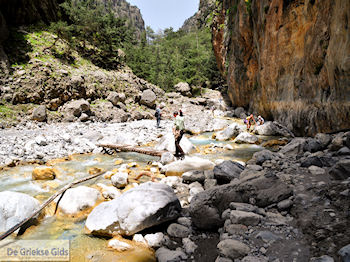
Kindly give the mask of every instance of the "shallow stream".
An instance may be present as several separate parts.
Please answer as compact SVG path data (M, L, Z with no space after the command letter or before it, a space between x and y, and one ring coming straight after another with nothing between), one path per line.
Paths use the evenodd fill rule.
M159 158L135 153L118 153L114 155L96 155L90 154L69 156L69 160L63 161L62 160L52 161L49 164L53 166L58 172L56 179L48 181L40 181L32 180L32 171L38 165L25 165L13 167L6 170L0 171L0 191L10 190L25 193L38 199L41 203L56 192L66 184L87 176L95 167L106 171L118 168L117 163L122 161L127 164L133 162L137 162L137 167L132 168L136 171L146 170L149 163L160 160ZM45 217L38 225L30 227L20 238L23 239L49 239L53 240L70 239L71 252L71 261L155 261L153 250L143 247L137 246L132 250L119 253L107 247L107 239L93 236L86 234L84 230L85 220L86 215L78 218L72 218L61 215L52 215L54 211L47 208ZM245 162L251 158L252 154L263 149L263 147L256 145L237 145L231 141L223 142L218 142L211 138L212 133L205 133L190 138L191 142L198 147L198 151L195 155L214 161L218 159L227 159ZM101 176L97 178L80 184L97 188L95 184L100 183L107 185L111 185L110 180ZM226 150L222 148L224 144L231 144L234 150ZM148 181L150 177L141 177L140 182ZM268 140L268 137L260 137L264 140Z

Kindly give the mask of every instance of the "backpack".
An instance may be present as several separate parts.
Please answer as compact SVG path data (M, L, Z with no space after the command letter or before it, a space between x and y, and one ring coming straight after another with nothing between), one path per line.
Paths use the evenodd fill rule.
M160 110L158 109L156 109L155 113L155 117L159 117L160 115Z

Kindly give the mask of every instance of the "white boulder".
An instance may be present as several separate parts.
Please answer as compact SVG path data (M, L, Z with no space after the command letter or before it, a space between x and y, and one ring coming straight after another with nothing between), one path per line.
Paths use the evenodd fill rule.
M242 132L244 133L240 133L233 141L233 142L238 143L255 144L258 140L258 138L254 135L251 134L247 132Z
M85 226L92 234L103 235L132 235L142 230L167 221L175 219L179 216L181 209L179 201L173 190L169 186L158 183L148 182L127 191L117 198L111 201L102 203L96 207L94 209L87 218Z
M21 222L29 216L40 207L39 201L32 197L28 195L21 193L8 191L0 192L0 232L5 232L12 227L17 224Z
M155 147L155 150L163 151L162 150L168 151L172 153L175 153L175 139L173 134L171 133L167 133L167 134L163 136ZM185 154L190 154L196 152L196 148L195 147L187 138L188 137L183 136L180 142L180 145L183 150Z
M111 177L111 181L114 186L118 188L120 188L125 187L128 183L128 173L126 172L119 172L117 173Z
M188 171L196 170L201 171L207 170L211 170L214 168L215 164L209 160L197 157L186 157L184 158L186 159L173 162L167 165L163 166L162 170L168 175L180 174L184 173Z
M59 203L59 207L62 212L69 215L73 215L90 207L92 207L96 204L98 200L102 200L100 192L96 189L85 186L79 186L77 187L68 189L64 194L62 198ZM57 202L59 198L58 196L54 201Z
M244 126L240 125L236 123L234 123L232 124L223 130L219 132L216 133L216 140L223 141L228 140L239 135L244 130Z

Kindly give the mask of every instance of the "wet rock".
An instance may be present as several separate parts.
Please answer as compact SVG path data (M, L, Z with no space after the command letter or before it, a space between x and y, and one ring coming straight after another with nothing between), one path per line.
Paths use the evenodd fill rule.
M223 130L216 133L216 140L223 141L228 140L239 135L239 133L243 132L244 128L244 126L242 125L236 124L238 123L234 123L232 124Z
M173 237L183 238L188 237L191 231L190 230L188 227L175 223L171 223L167 229L168 236L169 235Z
M269 242L272 243L278 240L279 240L283 239L281 237L276 235L269 231L260 231L256 236L256 238L260 239L267 243Z
M0 232L5 232L14 226L30 216L33 212L39 209L40 205L39 201L32 197L28 195L22 193L7 191L2 191L0 194Z
M142 92L140 103L148 107L153 108L155 107L156 95L152 90L148 89L144 91L143 90L143 94Z
M47 120L47 116L46 107L45 105L41 105L37 107L33 110L32 117L32 119L40 122L45 122Z
M160 247L156 252L156 257L158 262L179 262L184 260L187 259L187 255L182 251L178 250L173 251L168 249L164 247Z
M202 171L189 171L182 174L182 178L184 182L189 183L196 182L203 183L205 179L204 172Z
M329 171L329 173L334 179L341 180L348 179L346 178L350 177L350 159L346 159L338 162L333 166L331 168Z
M244 169L244 166L243 166L237 162L229 160L227 160L218 165L215 166L213 171L215 179L217 179L218 183L228 183L235 178L239 178L241 173Z
M261 216L256 214L252 212L248 212L236 210L232 210L230 214L230 219L233 224L242 224L248 226L253 226L258 225L261 219Z
M148 182L127 191L117 198L111 201L102 203L99 205L91 212L86 221L86 227L91 233L101 235L111 235L115 234L128 235L132 235L146 228L163 223L164 222L175 219L179 216L181 208L179 201L173 190L167 185L159 183Z
M36 167L32 172L32 179L35 180L52 180L56 178L56 174L55 170L51 167L47 167L43 166L44 167Z
M350 260L350 244L347 245L341 248L338 252L338 253L340 256L343 262L349 262Z
M189 98L192 94L191 93L191 89L188 83L184 82L180 82L174 86L174 90L175 88L176 92L178 92L185 96L189 96Z
M77 187L68 189L64 194L62 198L59 203L59 207L62 212L69 215L73 215L88 208L92 207L96 204L98 200L102 200L100 192L96 189L84 186L79 186ZM58 196L55 200L56 203L58 201L59 197Z
M126 186L128 183L128 173L124 172L119 172L117 173L111 177L111 181L114 186L118 188L122 188Z
M245 143L252 144L256 144L254 143L258 142L258 138L255 136L247 132L243 132L241 133L232 141L239 144Z
M250 252L250 248L245 244L239 241L231 239L225 239L227 240L220 241L217 247L219 249L219 253L225 257L227 257L231 259L235 259L244 257L245 256Z

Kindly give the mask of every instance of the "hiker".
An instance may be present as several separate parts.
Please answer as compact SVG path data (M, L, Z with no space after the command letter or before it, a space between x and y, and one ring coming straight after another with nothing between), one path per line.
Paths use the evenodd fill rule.
M249 130L252 124L252 121L255 125L256 124L253 114L252 114L246 118L247 129Z
M155 115L157 123L157 128L161 127L160 126L161 114L161 110L159 106L157 106L155 113Z
M173 132L175 140L175 149L176 147L175 155L173 156L183 159L185 154L183 150L180 145L180 142L184 133L184 128L185 130L184 123L184 119L182 111L180 109L180 116L176 110L174 113L174 123Z
M264 124L264 120L262 116L260 114L257 119L258 126L259 125L263 125Z

